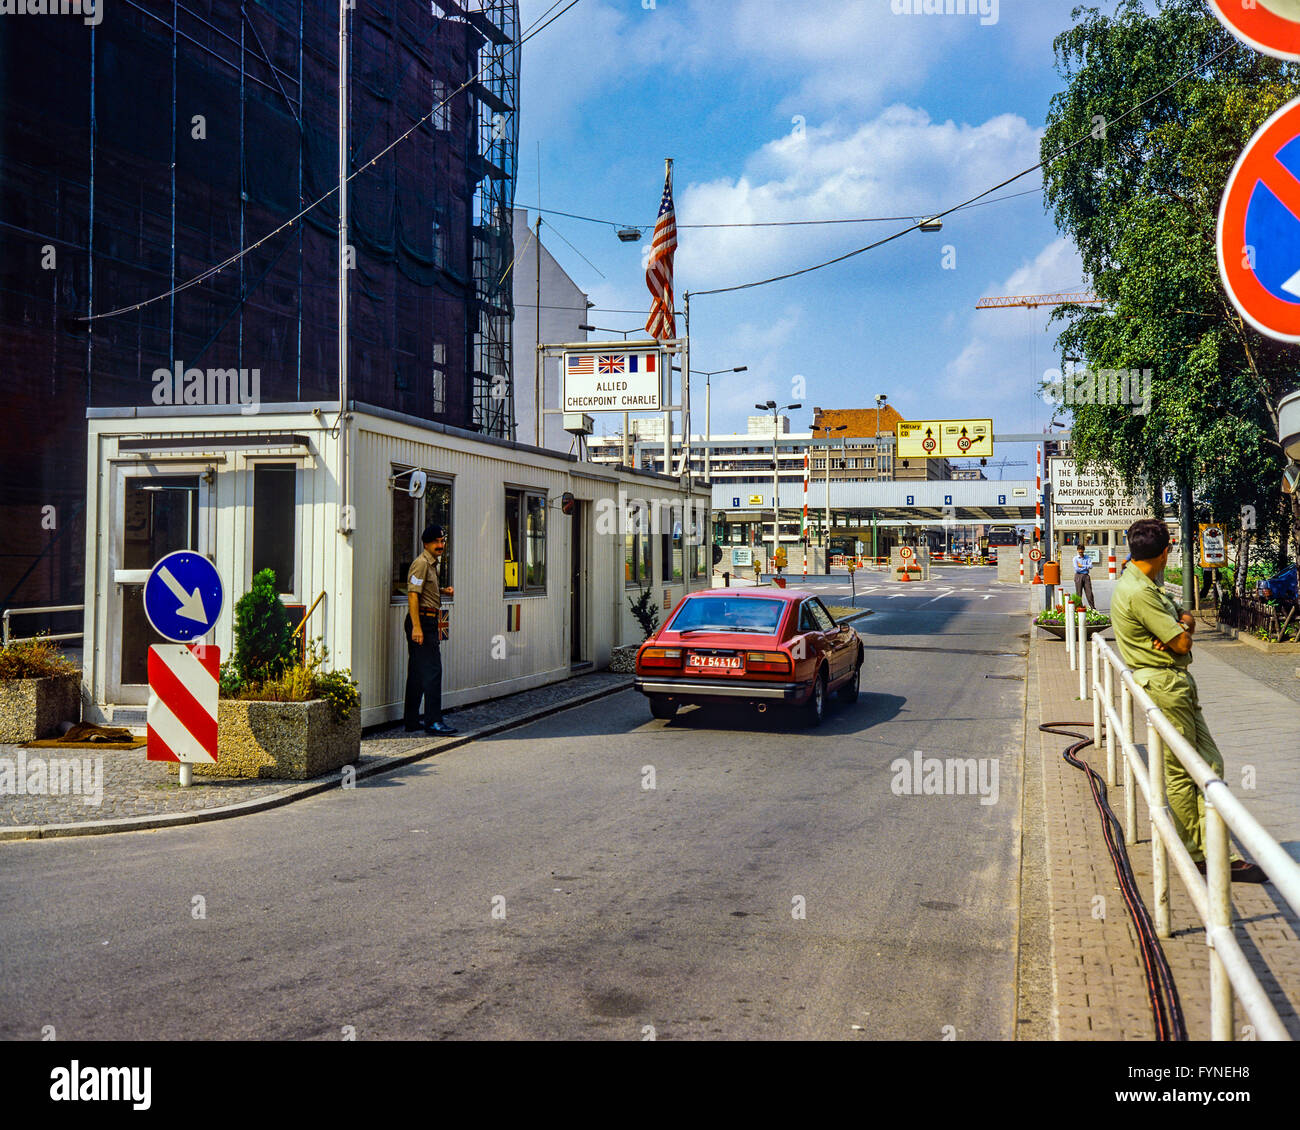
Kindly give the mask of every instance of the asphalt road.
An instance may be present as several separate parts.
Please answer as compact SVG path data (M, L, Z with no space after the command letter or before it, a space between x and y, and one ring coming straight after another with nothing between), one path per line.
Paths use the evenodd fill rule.
M773 712L684 710L671 724L651 720L643 697L631 690L379 778L270 812L201 826L115 836L0 844L0 1038L37 1039L48 1024L59 1039L340 1038L350 1025L358 1038L847 1039L1006 1039L1012 1037L1026 624L1024 592L986 588L992 570L966 570L896 599L882 588L862 601L878 611L858 625L868 644L861 699L851 708L837 703L815 732ZM891 761L982 759L981 795L909 795Z

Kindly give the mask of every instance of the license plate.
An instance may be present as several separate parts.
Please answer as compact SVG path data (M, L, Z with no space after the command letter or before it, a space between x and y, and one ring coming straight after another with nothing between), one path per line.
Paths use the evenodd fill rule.
M744 665L740 656L719 656L690 654L688 658L688 667L707 669L741 669Z

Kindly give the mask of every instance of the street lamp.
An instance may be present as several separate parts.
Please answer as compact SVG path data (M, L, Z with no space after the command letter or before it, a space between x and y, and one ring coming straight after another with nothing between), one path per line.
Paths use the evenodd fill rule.
M762 411L772 410L773 414L774 426L773 438L774 510L773 555L772 565L774 571L776 554L779 547L779 466L778 443L779 413L799 409L802 403L793 403L779 408L774 400L770 400L763 404L755 404L756 408Z
M747 366L741 365L733 368L707 371L690 370L690 375L706 375L706 422L704 479L711 481L711 389L710 380L711 376L729 372L737 373L747 371Z
M826 446L826 464L825 471L826 497L824 543L827 555L826 561L829 562L829 531L831 526L830 487L830 471L832 447L831 442L831 432L845 431L849 425L826 425L818 426L815 422L809 425L811 432L815 434L819 430L825 432Z

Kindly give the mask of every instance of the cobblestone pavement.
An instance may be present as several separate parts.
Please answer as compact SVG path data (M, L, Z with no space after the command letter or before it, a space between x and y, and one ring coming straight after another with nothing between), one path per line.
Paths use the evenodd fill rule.
M47 760L74 758L102 760L102 799L98 805L86 803L85 795L0 795L0 839L39 835L38 828L53 829L121 820L175 817L250 802L283 801L335 786L340 774L332 773L308 782L205 778L195 777L192 787L180 788L174 765L146 761L144 746L134 750L57 749L0 745L0 758L18 759L21 753L30 767L38 757ZM435 741L423 734L407 735L399 725L372 732L363 739L361 757L356 764L357 776L364 776L462 744L496 730L633 685L630 676L601 671L447 712L446 716L462 733Z
M1030 1038L1074 1040L1153 1040L1155 1036L1135 929L1123 902L1085 774L1062 759L1062 751L1072 739L1042 733L1028 748L1041 756L1038 797L1026 799L1026 838L1041 830L1045 846L1050 925L1052 1001L1050 1026L1042 1025ZM1235 884L1231 890L1238 940L1292 1036L1300 1039L1300 921L1270 885ZM1171 879L1172 937L1161 942L1177 985L1191 1039L1207 1040L1210 1022L1209 955L1204 932L1179 878ZM1090 722L1092 706L1078 701L1077 673L1070 671L1063 644L1035 631L1030 653L1031 687L1029 733L1041 721ZM1223 667L1200 662L1196 674L1205 694L1207 721L1221 739L1231 784L1236 757L1229 747L1233 716L1277 706L1274 692L1261 687L1254 697L1269 701L1241 701L1252 694L1243 678L1233 703L1214 693L1215 682ZM1148 906L1152 905L1150 825L1140 792L1137 799L1138 843L1129 847L1130 861ZM1104 774L1105 752L1089 746L1079 756ZM1123 784L1109 789L1111 809L1123 820ZM1251 1038L1247 1018L1238 1006L1234 1023L1238 1039ZM1278 775L1270 760L1274 750L1259 748L1259 772ZM1278 731L1277 753L1296 732ZM1255 797L1233 788L1252 812ZM1032 799L1040 801L1040 811L1032 812Z

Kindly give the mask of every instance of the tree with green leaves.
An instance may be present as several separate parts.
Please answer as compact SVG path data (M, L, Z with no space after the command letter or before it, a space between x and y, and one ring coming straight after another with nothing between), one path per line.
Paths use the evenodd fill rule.
M1109 17L1095 8L1075 8L1072 27L1054 40L1058 69L1068 85L1053 98L1042 146L1046 198L1060 230L1072 238L1103 309L1064 305L1053 316L1068 323L1058 339L1064 370L1151 372L1149 407L1144 413L1131 403L1101 403L1098 395L1074 396L1072 436L1079 464L1109 464L1161 514L1161 484L1176 483L1182 500L1195 499L1195 518L1236 526L1254 521L1256 537L1278 567L1285 560L1287 540L1300 529L1300 504L1281 495L1279 483L1286 460L1278 440L1277 403L1300 382L1300 351L1258 334L1234 309L1220 281L1216 251L1217 213L1232 167L1260 124L1297 93L1297 66L1254 52L1228 34L1201 0L1158 0L1154 13L1140 0L1120 0Z

